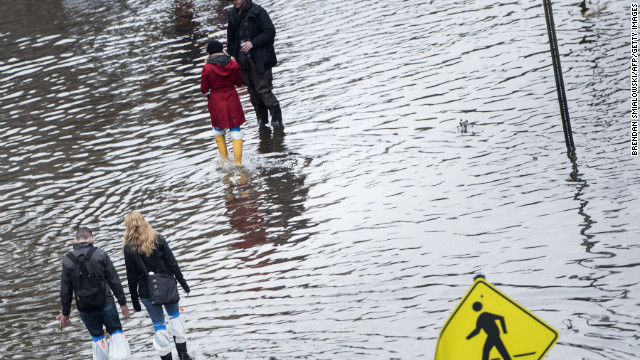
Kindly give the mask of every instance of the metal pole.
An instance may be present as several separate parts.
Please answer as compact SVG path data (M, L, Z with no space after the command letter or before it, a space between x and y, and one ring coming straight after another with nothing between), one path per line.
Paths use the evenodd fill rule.
M558 48L552 11L551 6L551 0L543 0L550 46L558 97L566 145L569 153L574 153L575 149L572 134L565 90L564 85L560 60L560 56Z

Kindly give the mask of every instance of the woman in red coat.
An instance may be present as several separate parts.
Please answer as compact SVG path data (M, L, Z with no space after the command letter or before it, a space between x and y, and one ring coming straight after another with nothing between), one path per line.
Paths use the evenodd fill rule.
M240 127L245 121L244 112L238 95L235 86L242 86L242 77L239 65L236 60L223 52L223 44L215 40L208 43L207 50L209 56L202 70L201 83L201 92L204 94L210 91L208 95L208 106L215 137L219 151L223 159L228 159L227 149L224 134L228 128L233 144L234 159L237 166L241 163L242 149L242 132Z

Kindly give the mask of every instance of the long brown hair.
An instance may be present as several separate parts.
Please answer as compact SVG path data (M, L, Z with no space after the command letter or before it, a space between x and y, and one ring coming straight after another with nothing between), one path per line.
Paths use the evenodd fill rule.
M126 229L124 235L123 250L128 245L130 246L139 253L145 254L148 258L156 247L157 241L157 233L138 211L133 211L126 215L124 220Z

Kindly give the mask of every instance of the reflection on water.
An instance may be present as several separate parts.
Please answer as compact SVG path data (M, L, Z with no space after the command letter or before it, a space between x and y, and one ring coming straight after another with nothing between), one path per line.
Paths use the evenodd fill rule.
M574 200L579 201L580 203L578 213L585 218L579 233L584 237L583 244L589 254L596 242L590 241L596 236L588 233L588 232L594 222L585 210L589 202L580 198L585 188L589 187L588 186L587 182L581 179L577 163L577 158L574 153L569 155L572 166L572 170L570 174L569 181L575 184L576 190Z
M638 256L639 162L628 156L628 57L627 4L614 3L598 17L585 20L575 4L553 4L577 157L566 159L542 5L513 2L364 1L348 4L334 0L311 2L269 0L261 3L270 13L277 29L276 48L281 63L274 70L274 90L282 105L287 135L259 129L245 89L239 91L247 117L242 168L219 164L205 100L198 89L205 44L211 38L226 40L226 0L18 1L0 0L0 184L0 357L10 359L53 359L90 358L89 339L74 309L71 328L60 332L54 319L59 310L59 275L61 260L70 249L74 231L80 224L94 228L96 244L107 250L124 280L122 252L123 215L137 209L169 240L193 291L181 301L185 308L192 352L200 359L276 359L431 359L441 325L478 272L562 333L547 359L635 359L638 352L637 331ZM143 312L123 322L136 359L154 358L151 323ZM467 133L458 130L460 122L469 124Z
M198 20L198 15L193 1L178 0L174 0L174 12L175 20L174 22L175 34L178 38L182 37L183 47L181 54L181 63L187 65L192 65L202 54L201 48L202 46L201 41L207 35L200 31L201 24Z
M231 226L231 230L240 234L241 241L232 244L231 246L242 249L246 249L255 246L267 243L267 233L265 225L266 219L259 204L261 194L255 186L250 181L248 173L240 173L234 181L230 175L225 176L223 183L227 186L225 190L225 202L226 210L225 215L229 216L229 221Z

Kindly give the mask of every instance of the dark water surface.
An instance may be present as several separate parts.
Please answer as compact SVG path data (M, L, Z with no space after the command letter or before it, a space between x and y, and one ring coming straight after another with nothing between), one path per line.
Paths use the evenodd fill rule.
M169 240L193 291L181 301L186 312L190 347L197 359L391 359L432 359L440 329L478 272L558 330L562 335L547 359L636 359L640 349L640 200L640 159L629 156L629 2L613 2L598 18L582 19L576 1L553 2L577 153L574 164L566 155L553 78L543 10L540 1L408 1L267 0L260 3L269 10L278 32L275 46L281 63L273 71L286 125L286 137L259 136L246 90L240 89L247 116L243 171L220 165L204 99L197 88L207 38L225 38L224 1L134 0L0 0L0 324L0 359L90 359L90 339L74 308L71 328L58 331L60 265L80 224L93 227L97 245L107 250L125 280L121 248L124 214L136 208ZM151 323L144 312L123 323L136 359L154 358ZM470 121L467 134L457 131L460 119Z

